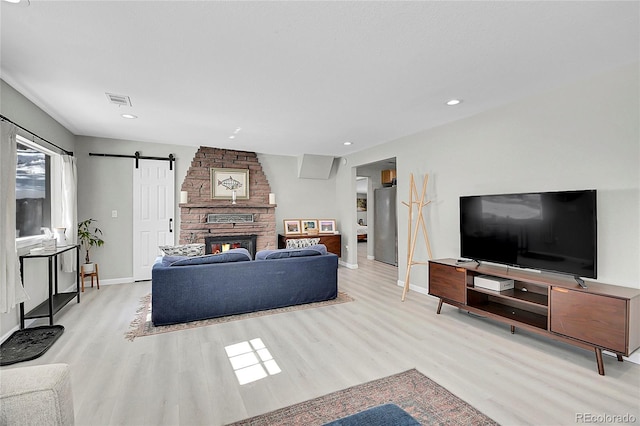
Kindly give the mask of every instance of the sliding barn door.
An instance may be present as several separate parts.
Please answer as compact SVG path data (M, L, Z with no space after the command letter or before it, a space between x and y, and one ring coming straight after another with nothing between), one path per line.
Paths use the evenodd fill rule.
M168 161L146 160L139 160L137 169L134 162L133 177L133 277L135 281L151 280L151 269L157 256L161 253L158 247L162 245L174 245L174 171L170 169Z

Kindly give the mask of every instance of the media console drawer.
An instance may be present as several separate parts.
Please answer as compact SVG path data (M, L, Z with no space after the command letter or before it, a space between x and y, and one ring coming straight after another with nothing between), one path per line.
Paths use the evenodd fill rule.
M551 331L618 352L628 354L628 344L625 326L628 313L627 300L553 287L551 293Z
M458 302L463 304L466 303L466 271L462 268L430 262L429 265L429 294L438 297Z

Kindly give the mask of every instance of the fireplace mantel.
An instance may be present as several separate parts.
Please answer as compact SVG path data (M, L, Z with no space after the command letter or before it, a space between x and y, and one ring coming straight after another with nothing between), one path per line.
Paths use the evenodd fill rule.
M238 208L247 208L251 209L262 208L274 208L278 206L276 204L256 203L243 203L239 202L236 204L231 204L231 202L225 203L210 203L205 202L201 203L183 203L179 204L179 207L184 208L192 208L215 209Z

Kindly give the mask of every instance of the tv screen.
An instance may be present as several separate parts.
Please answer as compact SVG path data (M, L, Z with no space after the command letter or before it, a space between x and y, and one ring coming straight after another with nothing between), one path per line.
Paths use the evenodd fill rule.
M574 191L489 195L460 197L460 213L461 257L470 259L564 273L580 277L597 278L597 235L596 190L591 190Z

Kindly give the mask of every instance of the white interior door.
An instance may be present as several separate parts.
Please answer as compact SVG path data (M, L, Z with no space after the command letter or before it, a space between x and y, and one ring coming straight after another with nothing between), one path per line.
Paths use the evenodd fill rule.
M151 269L156 258L161 252L158 247L162 245L174 245L174 233L174 170L170 170L169 161L147 160L139 160L139 168L134 167L133 172L133 277L135 281L151 280Z

